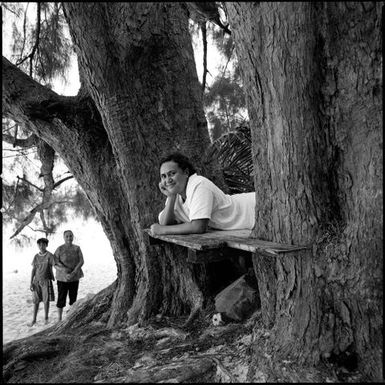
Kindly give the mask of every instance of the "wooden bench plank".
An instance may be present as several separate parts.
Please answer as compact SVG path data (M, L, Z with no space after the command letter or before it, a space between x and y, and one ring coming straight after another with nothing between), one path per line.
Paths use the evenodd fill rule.
M150 237L151 237L159 240L180 245L188 248L201 251L201 250L205 250L221 248L227 246L225 241L219 237L210 237L206 235L209 233L199 234L177 235L158 235L152 236L149 228L144 230Z
M193 250L200 251L216 249L220 249L226 247L247 251L252 253L259 252L274 256L285 253L288 253L300 250L308 249L311 246L302 246L290 245L250 238L251 230L239 230L225 231L211 230L205 233L201 234L171 235L151 235L150 229L145 229L145 232L152 238L165 242L177 244Z
M291 252L301 250L308 248L307 246L298 246L285 244L281 244L273 242L265 241L253 238L230 237L226 242L227 246L230 247L247 251L254 252L260 251L264 251L270 254L279 254Z

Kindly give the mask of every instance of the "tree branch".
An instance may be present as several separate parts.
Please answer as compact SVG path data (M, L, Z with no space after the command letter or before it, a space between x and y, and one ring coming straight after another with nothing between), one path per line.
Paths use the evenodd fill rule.
M207 68L207 34L206 21L204 21L200 24L202 33L203 51L203 69L202 88L202 93L204 93L206 84Z
M24 51L26 40L26 27L27 17L27 13L29 6L30 3L27 3L27 5L25 9L24 15L23 26L23 45L20 53L20 57L22 58Z
M35 229L28 225L27 227L31 229L32 231L37 232L41 232L47 234L52 234L53 232L54 231L50 228L49 227L41 229Z
M228 25L223 25L220 19L219 10L218 12L218 7L215 2L187 2L188 7L194 12L195 12L202 18L215 24L221 28L227 34L231 35L231 31L228 29Z
M36 40L31 53L30 56L30 75L32 78L32 73L33 67L32 69L33 62L33 58L38 48L40 39L41 18L41 3L39 2L37 2L37 23Z
M32 102L37 99L42 101L47 100L56 100L60 97L55 92L44 86L38 83L3 56L2 61L2 89L3 113L5 117L9 117L20 124L17 118L26 114L25 108L27 104Z
M27 178L17 176L18 183L21 180L25 182L35 188L42 192L43 192L43 189L37 186L31 182L26 179Z
M223 71L222 73L222 77L225 77L225 75L227 68L232 56L235 46L234 42L232 48L232 49L228 59L225 66Z
M47 210L55 204L68 203L68 201L55 201L53 202L45 202L38 205L31 210L29 215L25 218L24 218L19 226L15 232L10 238L11 239L18 235L22 230L32 222L36 214L37 213L43 210Z
M3 159L22 156L26 157L31 154L35 153L37 151L31 151L26 153L22 151L25 151L21 149L12 150L14 149L3 149L3 151L12 151L17 152L17 154L5 156L2 157Z
M12 13L17 17L21 16L20 15L20 9L19 9L16 11L9 6L8 6L6 2L1 2L1 6L8 11Z
M39 212L41 221L43 225L43 228L46 229L47 227L45 218L44 211L42 210Z
M3 57L2 76L3 91L2 95L3 107L3 116L8 117L32 132L39 138L37 145L38 154L42 164L40 176L44 178L44 190L34 186L42 192L41 202L35 207L17 224L17 228L11 238L15 237L34 220L36 214L51 207L53 189L74 176L71 175L55 183L52 174L55 151L62 155L69 151L69 144L74 136L84 135L83 130L87 129L87 135L93 134L93 138L106 144L106 134L99 115L90 97L83 101L75 97L59 96L55 92L40 84ZM95 110L94 119L92 115L92 110Z
M37 136L33 134L28 137L29 138L22 139L18 139L15 137L8 134L3 133L2 138L3 141L5 142L13 145L13 147L20 147L24 149L33 147L37 145L38 136L37 138Z
M59 181L55 183L53 189L54 187L54 189L67 180L72 179L73 177L73 175L66 177Z
M20 225L10 239L11 239L20 233L23 229L25 227L31 223L35 217L36 213L39 212L43 227L49 233L52 229L48 228L45 220L44 211L42 211L49 208L54 204L63 202L52 202L52 193L53 189L69 179L73 178L72 175L62 179L55 184L52 173L54 165L54 158L55 152L49 145L42 140L39 140L37 145L38 153L41 163L40 177L43 177L45 186L44 189L38 187L23 177L18 177L18 182L22 180L34 187L43 193L42 202L30 211L29 215L23 219Z
M36 213L39 212L43 225L45 229L47 228L46 224L43 210L49 208L52 204L52 193L54 186L54 180L52 175L52 171L54 166L54 156L55 152L49 145L42 140L39 140L37 145L38 153L41 163L40 177L41 175L44 180L45 187L42 189L33 184L24 178L18 177L18 179L22 179L34 187L43 192L42 202L37 206L31 210L29 215L23 219L20 225L16 231L11 237L11 239L21 232L23 228L31 223L35 217Z
M41 3L37 1L37 19L36 36L36 40L34 45L30 54L22 59L17 61L16 65L18 66L28 59L30 59L30 69L29 74L32 78L33 64L33 59L36 51L37 51L39 44L40 40L41 20ZM25 19L24 21L24 42L25 40ZM24 44L23 47L22 52L24 49Z
M29 215L25 218L24 218L19 226L15 232L10 238L11 239L18 235L24 228L32 222L37 212L39 212L39 211L47 208L47 203L42 203L31 210Z
M19 127L16 123L15 125L15 129L14 140L13 147L17 146L15 144L15 143L17 139L18 127Z
M3 116L10 118L17 123L25 127L54 148L60 148L62 144L60 138L64 135L70 137L74 135L74 129L82 129L82 125L76 122L76 116L80 115L84 117L87 112L89 117L91 114L90 105L80 100L75 97L65 96L60 96L50 89L38 83L3 56L2 63L2 96ZM55 118L60 120L63 124L59 122L53 122ZM100 127L96 123L95 127ZM80 109L81 113L77 114Z

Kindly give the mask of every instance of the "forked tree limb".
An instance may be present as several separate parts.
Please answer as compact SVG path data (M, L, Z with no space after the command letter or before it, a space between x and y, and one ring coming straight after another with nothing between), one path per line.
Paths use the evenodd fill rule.
M199 17L211 22L215 24L221 28L227 34L231 35L231 31L229 30L228 25L224 25L220 19L220 15L218 9L218 7L215 2L188 2L186 3L190 10L196 13Z
M24 149L33 147L37 145L37 140L38 140L37 136L33 134L28 137L29 138L22 139L18 139L17 137L4 133L2 135L2 140L5 142L13 145L13 147L20 147Z
M37 186L28 180L25 177L21 177L17 176L18 183L21 180L25 182L38 190L42 192L43 192L43 189L42 188Z

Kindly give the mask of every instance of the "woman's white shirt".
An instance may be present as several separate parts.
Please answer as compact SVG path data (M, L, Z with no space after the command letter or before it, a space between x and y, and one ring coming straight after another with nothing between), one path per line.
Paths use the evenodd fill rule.
M230 195L226 194L207 178L194 174L189 177L186 188L186 201L183 202L182 197L178 194L175 202L174 211L175 217L178 223L189 222L196 219L209 219L209 227L222 230L251 229L254 227L255 219L255 192ZM159 215L160 218L163 211Z

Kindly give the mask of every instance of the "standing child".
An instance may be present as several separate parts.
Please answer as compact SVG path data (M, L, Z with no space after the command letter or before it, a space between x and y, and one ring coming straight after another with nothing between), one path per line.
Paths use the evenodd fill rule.
M32 292L34 306L33 315L33 321L27 326L32 326L35 324L40 302L44 302L45 318L45 324L48 324L49 305L49 301L54 301L55 299L52 281L54 280L54 277L52 267L54 264L54 258L53 254L47 251L48 241L46 238L39 238L37 242L39 249L39 253L35 255L32 264L33 268L32 268L30 289Z

